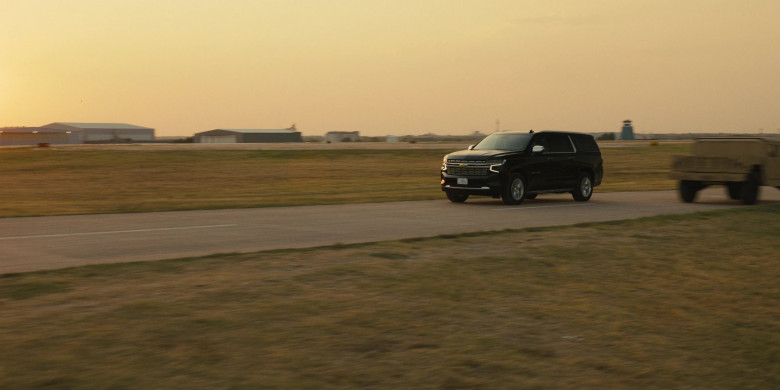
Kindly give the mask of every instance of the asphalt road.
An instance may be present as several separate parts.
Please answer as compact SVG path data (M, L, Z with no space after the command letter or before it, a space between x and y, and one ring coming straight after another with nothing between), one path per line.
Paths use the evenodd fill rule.
M226 253L244 252L390 240L458 233L535 227L628 219L665 214L677 214L734 207L748 207L728 199L723 188L711 188L700 193L696 203L688 204L680 202L675 191L596 193L589 202L574 202L570 195L544 195L517 206L505 206L499 199L473 198L462 204L455 204L444 199L428 201L270 208L186 211L128 214L110 214L46 217L0 218L0 274L54 269L93 264L156 260ZM762 187L760 203L780 203L780 191L769 187Z

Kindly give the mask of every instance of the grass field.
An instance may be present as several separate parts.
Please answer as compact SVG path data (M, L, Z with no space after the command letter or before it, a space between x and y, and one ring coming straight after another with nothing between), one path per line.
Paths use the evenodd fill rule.
M708 213L566 227L464 235L393 242L90 267L0 277L0 388L113 389L147 388L228 389L674 389L772 389L780 382L780 206L766 205Z
M274 150L252 151L245 150L149 151L32 148L0 149L0 171L3 181L0 191L0 217L72 214L157 211L195 209L234 208L439 199L444 197L439 186L439 173L442 157L449 151L438 149L391 150ZM667 178L671 154L688 153L688 144L670 145L604 148L605 176L603 184L595 192L668 189L674 188L674 182Z

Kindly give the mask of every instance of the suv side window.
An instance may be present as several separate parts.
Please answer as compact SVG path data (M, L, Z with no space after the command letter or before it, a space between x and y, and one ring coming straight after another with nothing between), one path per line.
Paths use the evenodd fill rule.
M552 153L574 153L575 151L572 143L568 135L564 134L548 134L550 147L549 151Z

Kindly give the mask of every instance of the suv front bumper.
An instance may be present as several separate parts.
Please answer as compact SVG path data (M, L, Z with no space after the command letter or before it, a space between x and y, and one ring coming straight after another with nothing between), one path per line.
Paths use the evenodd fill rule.
M462 176L450 175L442 171L441 178L441 189L445 192L468 195L483 195L487 196L500 197L501 187L500 175L497 173L486 176ZM462 183L465 178L466 184ZM459 179L461 179L461 183L458 183Z

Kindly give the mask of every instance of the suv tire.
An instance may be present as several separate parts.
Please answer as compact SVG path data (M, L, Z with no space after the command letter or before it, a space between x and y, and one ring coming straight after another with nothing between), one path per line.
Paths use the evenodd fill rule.
M449 192L445 192L448 199L452 202L458 203L462 203L464 202L468 199L469 195L467 194L458 194Z
M510 176L505 186L503 186L501 196L503 202L508 205L516 205L522 203L525 197L526 187L525 181L522 177L518 176Z
M587 201L591 198L593 191L593 186L591 176L587 173L584 172L579 175L577 183L577 187L572 191L573 198L577 201Z

